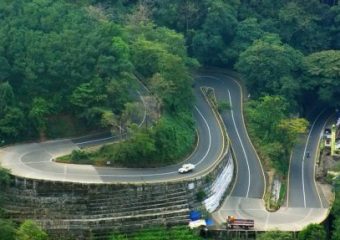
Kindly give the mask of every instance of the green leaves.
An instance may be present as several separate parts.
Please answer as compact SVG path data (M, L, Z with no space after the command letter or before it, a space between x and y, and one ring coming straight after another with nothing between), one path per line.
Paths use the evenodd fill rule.
M302 118L292 118L288 119L282 119L278 125L279 129L281 129L284 135L284 137L281 141L287 145L287 146L292 147L296 143L298 135L305 133L309 124L307 120Z
M36 97L38 98L34 98L33 101L31 109L29 113L29 116L35 125L37 129L41 132L46 130L47 118L47 117L51 110L51 105L44 99L40 97Z
M103 82L99 79L98 78L88 83L84 83L77 87L72 94L70 99L71 103L83 110L87 108L99 105L105 103L106 99L107 99L107 95L102 93L104 88Z
M142 27L145 29L143 35L138 37L132 44L132 59L137 71L145 77L145 83L151 89L163 106L166 111L173 113L177 113L181 111L187 111L192 105L192 100L191 84L192 78L189 72L187 65L195 62L186 56L186 53L183 36L168 29L164 28L158 28L150 24ZM181 91L181 95L176 94Z
M208 1L207 12L204 21L201 28L195 34L192 40L192 50L194 55L202 64L211 65L221 65L227 62L224 52L228 45L232 40L235 33L235 29L237 24L236 13L235 9L231 5L220 0L214 1Z
M9 170L8 170L4 168L0 167L0 186L4 187L5 186L9 185L10 181L10 177L9 173L10 174Z
M304 72L303 76L304 84L304 88L307 90L313 90L317 91L320 99L326 102L330 105L337 106L340 102L340 51L333 50L325 51L314 53L304 58L303 67Z
M250 134L256 139L257 139L256 144L260 150L261 154L265 161L269 162L284 175L288 169L288 158L293 145L296 143L298 136L306 131L308 124L307 120L300 118L289 118L289 106L288 102L285 98L278 96L266 96L256 100L251 100L246 106L246 115L248 119L248 125Z
M111 236L110 240L174 240L172 239L181 240L198 240L203 239L199 237L189 229L184 227L173 227L169 229L165 229L161 227L157 227L159 228L147 229L143 230L136 233L128 237L125 235L115 235Z
M264 233L263 233L256 237L256 239L261 240L293 240L292 234L288 232L273 231L269 231Z
M241 52L245 51L254 41L262 37L264 33L260 26L257 19L255 18L246 18L245 20L238 22L238 24L236 30L235 36L232 41L230 47L225 49L226 54L228 57L228 61L233 65L238 58Z
M20 135L24 133L25 128L26 124L26 121L24 113L18 108L14 107L9 107L6 112L0 119L0 141L3 141L7 143L8 138L9 139L13 141L15 139L20 139Z
M156 142L156 146L159 154L158 157L159 161L166 163L179 158L185 154L190 150L194 140L194 123L193 123L190 115L187 113L183 116L174 118L169 116L163 117L157 124L154 130L154 137Z
M18 229L16 229L15 225L11 221L7 220L0 219L0 239L3 240L48 240L48 236L35 222L31 220L27 220L22 223Z
M19 240L46 240L48 239L48 235L33 221L31 220L27 220L23 222L19 228L16 233L17 237L16 239Z
M13 223L7 220L0 219L0 239L3 240L15 240L15 227Z
M1 116L1 115L5 114L8 108L9 107L14 105L15 98L12 86L7 82L3 82L5 83L0 83L0 118Z
M239 60L236 65L236 69L244 75L248 88L252 90L251 94L256 97L262 94L279 94L291 99L297 95L300 85L293 82L297 81L295 77L301 64L302 58L302 54L289 46L282 43L278 35L272 34L268 34L256 41L245 51L241 54Z
M93 127L98 120L99 108L111 108L115 113L119 113L128 99L129 92L125 86L129 84L127 75L132 75L133 67L130 60L130 45L124 40L122 27L93 14L94 9L87 8L88 3L70 3L66 1L53 1L49 0L33 1L19 1L9 2L0 6L4 13L0 30L0 78L1 82L0 96L7 99L1 102L0 115L4 114L4 109L9 105L20 109L24 114L29 116L26 127L34 125L39 132L46 127L43 119L54 115L74 113L73 115L86 121L87 124ZM40 100L31 104L34 98L48 99L50 111L45 111L43 105ZM7 94L11 92L8 86L12 86L15 90L11 97ZM113 89L112 84L115 80L117 87ZM9 138L9 133L4 137ZM7 128L12 126L3 126Z
M327 235L326 234L325 228L321 225L317 224L311 224L299 232L298 237L299 240L326 240Z

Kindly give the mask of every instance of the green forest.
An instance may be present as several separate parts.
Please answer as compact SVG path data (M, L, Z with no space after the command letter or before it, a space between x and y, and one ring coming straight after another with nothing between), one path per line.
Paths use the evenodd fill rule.
M278 151L289 153L296 135L305 130L307 125L302 119L298 119L293 130L288 127L293 115L303 115L313 105L338 106L340 101L339 93L340 89L339 73L340 61L339 5L330 5L316 1L302 1L201 0L171 1L85 0L74 2L62 0L57 1L45 0L5 0L0 3L1 20L0 33L0 144L22 141L77 136L94 130L117 129L128 115L135 100L131 96L130 91L137 88L136 79L137 74L160 104L161 117L154 128L138 130L132 126L127 126L134 136L121 146L101 150L99 164L112 157L118 164L125 163L130 166L139 162L134 155L140 155L152 165L166 164L189 153L195 140L194 124L191 116L193 100L191 72L199 66L215 66L232 69L242 74L252 99L247 107L247 116L250 133L259 145L264 159L272 159L284 174L287 159L277 159ZM251 113L265 104L265 97L270 103L272 98L284 103L277 119L271 123L259 124L261 117ZM82 155L85 162L94 157L75 152L74 159ZM265 132L278 122L280 126L269 134L258 134ZM147 142L143 149L137 149L141 140ZM279 136L289 136L283 144ZM168 144L176 140L176 145Z
M20 142L79 136L85 133L110 130L116 133L125 123L129 138L115 145L106 146L94 153L75 151L70 155L73 162L103 164L108 160L113 160L117 165L134 166L156 166L168 164L182 158L190 152L195 141L195 125L192 114L194 101L192 86L194 81L192 73L198 68L211 66L234 70L240 74L249 92L250 100L246 103L245 112L249 133L265 163L277 169L280 174L285 175L287 171L289 154L299 135L307 130L308 124L305 118L308 111L319 106L340 107L340 6L334 1L303 0L99 0L1 0L0 8L0 146ZM148 128L139 128L127 122L126 117L134 112L135 99L131 93L138 90L138 81L142 81L159 104L160 117ZM0 228L7 225L10 233L0 239L14 239L14 234L18 235L17 239L47 239L43 232L41 238L27 238L21 233L29 223L20 227L0 223ZM338 239L339 227L335 224L336 230L331 239ZM333 211L337 217L339 201L338 197Z

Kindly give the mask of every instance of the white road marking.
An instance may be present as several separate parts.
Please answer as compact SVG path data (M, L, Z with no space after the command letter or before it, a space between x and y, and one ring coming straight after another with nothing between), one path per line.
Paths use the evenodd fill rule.
M102 177L121 177L125 178L134 177L143 177L162 176L177 173L177 171L172 171L170 172L161 173L143 174L144 175L137 174L139 175L131 174L121 174L123 175L115 174L99 174L95 176ZM196 166L202 163L206 158L210 151L212 143L212 139L211 132L209 125L206 119L197 107L196 105L195 108L196 110L202 118L207 128L209 137L209 143L208 148L205 153L204 155L196 165ZM20 163L34 171L42 172L46 173L46 171L38 170L40 169L33 168L28 165L30 163L24 162L22 161L22 157L26 155L28 153L24 153L19 157L20 161ZM89 176L89 174L73 174L69 172L71 171L65 172L65 168L66 164L65 163L64 168L62 173L57 173L53 172L54 174L59 175L65 175L66 173L70 176ZM37 161L38 162L30 162L33 163L41 163ZM44 163L47 161L42 161L40 162Z
M220 211L265 211L261 208L221 208Z
M292 150L291 152L289 162L288 176L287 183L286 197L287 207L289 207L289 200L290 184L290 175L291 167L291 163L293 152Z
M319 153L317 153L314 159L314 172L313 174L314 178L314 182L315 186L319 199L320 203L322 208L324 208L323 202L322 202L318 187L315 180L316 163L316 158L319 154L320 148L320 143L322 140L323 135L325 127L326 127L328 120L329 122L330 116L325 122L321 130L319 140L317 149Z
M35 161L29 162L25 162L25 164L32 164L45 163L49 163L51 162L47 160L44 160L40 161Z
M86 141L78 143L76 143L76 145L80 145L89 143L93 143L97 142L102 141L113 139L113 136L110 136L110 137L98 139Z
M302 162L302 171L301 169L302 175L302 182L303 196L304 204L304 208L306 208L306 196L305 192L304 177L304 166L305 158L307 150L307 148L311 134L315 125L315 124L321 115L325 110L322 110L317 116L312 125L307 138L304 150Z
M231 108L231 114L234 126L240 143L245 157L248 171L248 186L247 191L246 198L248 198L250 189L250 179L251 175L250 170L248 159L248 158L247 154L243 145L243 143L239 134L234 117L233 111ZM229 100L230 105L232 108L232 102L231 95L229 90L228 88Z
M196 105L195 108L199 114L202 118L208 130L209 142L208 149L205 154L200 161L196 164L195 164L196 166L202 163L205 159L210 151L211 147L211 138L212 140L210 128L207 122L207 121L203 115L199 110Z

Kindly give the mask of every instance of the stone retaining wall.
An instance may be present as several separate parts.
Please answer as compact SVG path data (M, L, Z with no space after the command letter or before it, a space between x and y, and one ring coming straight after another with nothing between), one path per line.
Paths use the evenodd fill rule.
M87 184L29 179L13 176L11 186L3 190L4 198L4 209L8 216L19 222L29 218L36 221L48 232L52 239L60 240L73 239L107 239L112 232L129 232L148 227L159 225L168 226L188 223L188 214L191 209L203 207L197 199L198 194L205 193L207 198L215 194L211 189L216 179L221 180L221 174L227 166L229 161L233 161L233 154L225 132L226 143L225 156L220 159L202 176L193 179L174 182L156 183L121 184ZM227 188L224 194L229 193ZM218 118L219 114L215 111ZM219 117L221 125L223 124Z
M209 174L194 179L165 183L123 184L85 184L65 182L58 182L21 178L14 175L11 185L3 191L5 212L15 221L21 221L25 219L34 219L45 229L49 232L53 239L88 239L93 236L97 239L107 239L111 232L136 230L142 228L158 225L167 225L187 224L189 210L200 205L197 200L197 193L203 190L209 195L209 190L215 178L222 172L228 161L230 150L219 162Z

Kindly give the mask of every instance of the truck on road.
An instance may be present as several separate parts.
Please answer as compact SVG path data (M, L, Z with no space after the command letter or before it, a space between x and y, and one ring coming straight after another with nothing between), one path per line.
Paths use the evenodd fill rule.
M233 216L228 216L226 222L226 228L229 229L233 229L235 227L243 228L245 229L254 228L254 220L250 219L238 219Z

